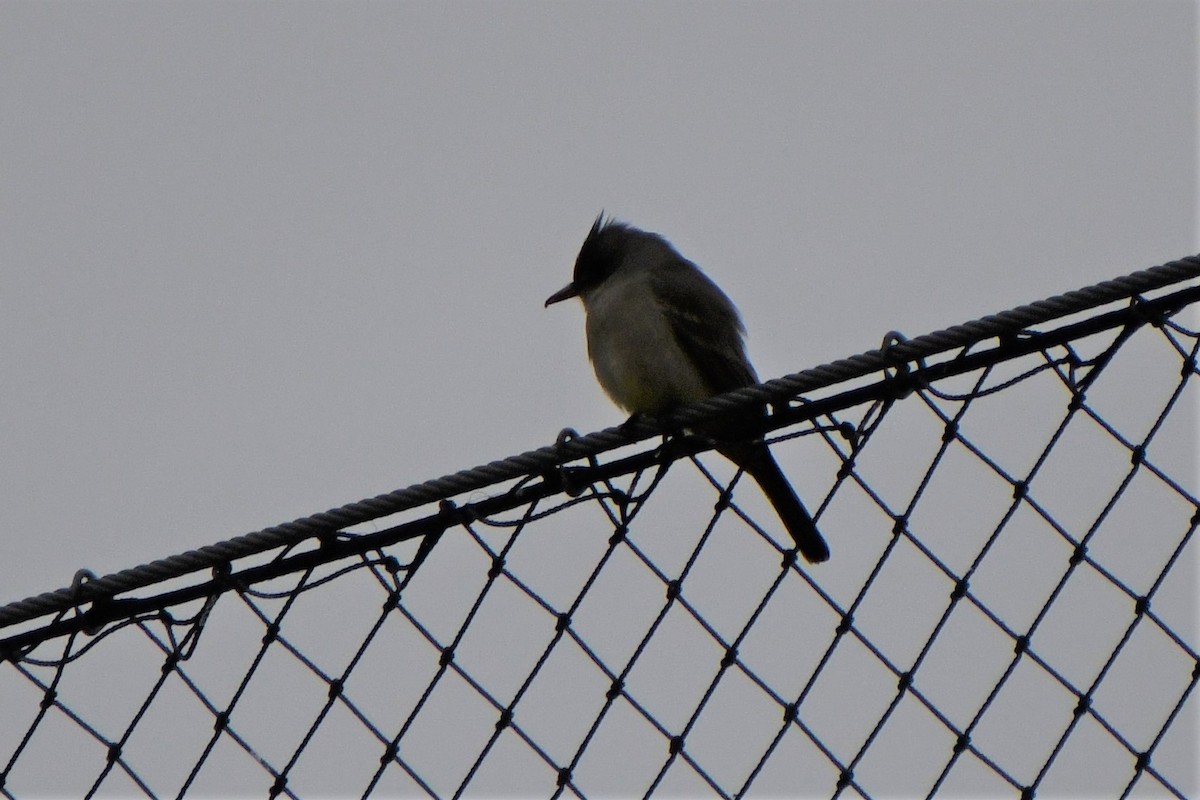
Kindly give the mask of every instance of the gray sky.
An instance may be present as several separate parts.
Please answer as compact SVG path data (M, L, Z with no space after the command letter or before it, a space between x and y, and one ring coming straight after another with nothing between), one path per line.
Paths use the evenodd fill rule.
M888 329L915 335L1197 252L1196 13L1193 3L886 2L713 4L402 3L2 3L0 7L0 472L0 604L68 584L77 567L107 573L549 443L564 425L585 432L620 422L586 365L580 309L541 303L568 280L577 248L599 210L666 235L730 294L747 320L749 352L764 379L876 347Z
M102 4L6 2L0 8L2 194L0 198L0 393L0 521L8 543L0 574L4 601L67 584L76 567L104 573L548 443L563 425L586 431L620 421L590 375L578 307L541 308L544 298L567 281L577 247L599 209L665 234L725 288L747 318L750 353L764 379L870 348L891 328L914 335L1196 251L1195 29L1191 3L601 4Z

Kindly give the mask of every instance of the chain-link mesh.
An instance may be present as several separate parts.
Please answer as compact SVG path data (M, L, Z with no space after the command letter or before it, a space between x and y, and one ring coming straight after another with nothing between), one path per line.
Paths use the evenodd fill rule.
M882 350L731 395L680 415L677 425L737 404L772 399L772 450L816 516L834 557L816 568L801 563L757 488L694 436L659 437L645 421L583 438L566 433L556 446L103 578L81 574L75 586L0 608L0 795L25 796L566 796L987 795L1194 796L1197 792L1197 523L1197 289L1181 282L1200 273L1200 258L1188 260L908 342L892 335Z

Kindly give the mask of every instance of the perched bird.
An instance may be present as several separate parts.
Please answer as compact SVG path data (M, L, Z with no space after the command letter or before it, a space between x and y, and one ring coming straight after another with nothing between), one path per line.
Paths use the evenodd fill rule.
M599 215L577 255L572 282L546 300L546 306L577 296L583 303L589 357L600 385L616 404L631 414L654 415L759 382L744 350L742 323L734 303L694 264L683 257L662 237ZM828 560L829 549L811 518L755 429L755 421L766 413L765 405L736 416L723 416L698 428L717 442L717 450L740 467L758 483L804 557L812 563Z

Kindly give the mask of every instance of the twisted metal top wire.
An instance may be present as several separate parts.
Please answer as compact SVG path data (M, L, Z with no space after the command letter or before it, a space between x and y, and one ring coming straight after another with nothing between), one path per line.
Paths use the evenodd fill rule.
M97 578L0 606L0 628L206 569L334 531L525 476L540 474L581 458L595 455L660 434L663 429L648 422L636 422L567 440L428 481ZM725 394L688 408L675 415L674 422L685 426L729 410L762 402L780 402L797 395L995 337L1019 332L1026 328L1200 276L1200 255L1191 256L894 344Z

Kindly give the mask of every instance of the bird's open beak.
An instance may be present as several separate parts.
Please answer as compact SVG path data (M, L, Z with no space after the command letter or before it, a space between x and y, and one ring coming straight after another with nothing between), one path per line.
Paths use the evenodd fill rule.
M550 296L545 302L545 307L558 302L578 296L578 291L573 283L572 283Z

